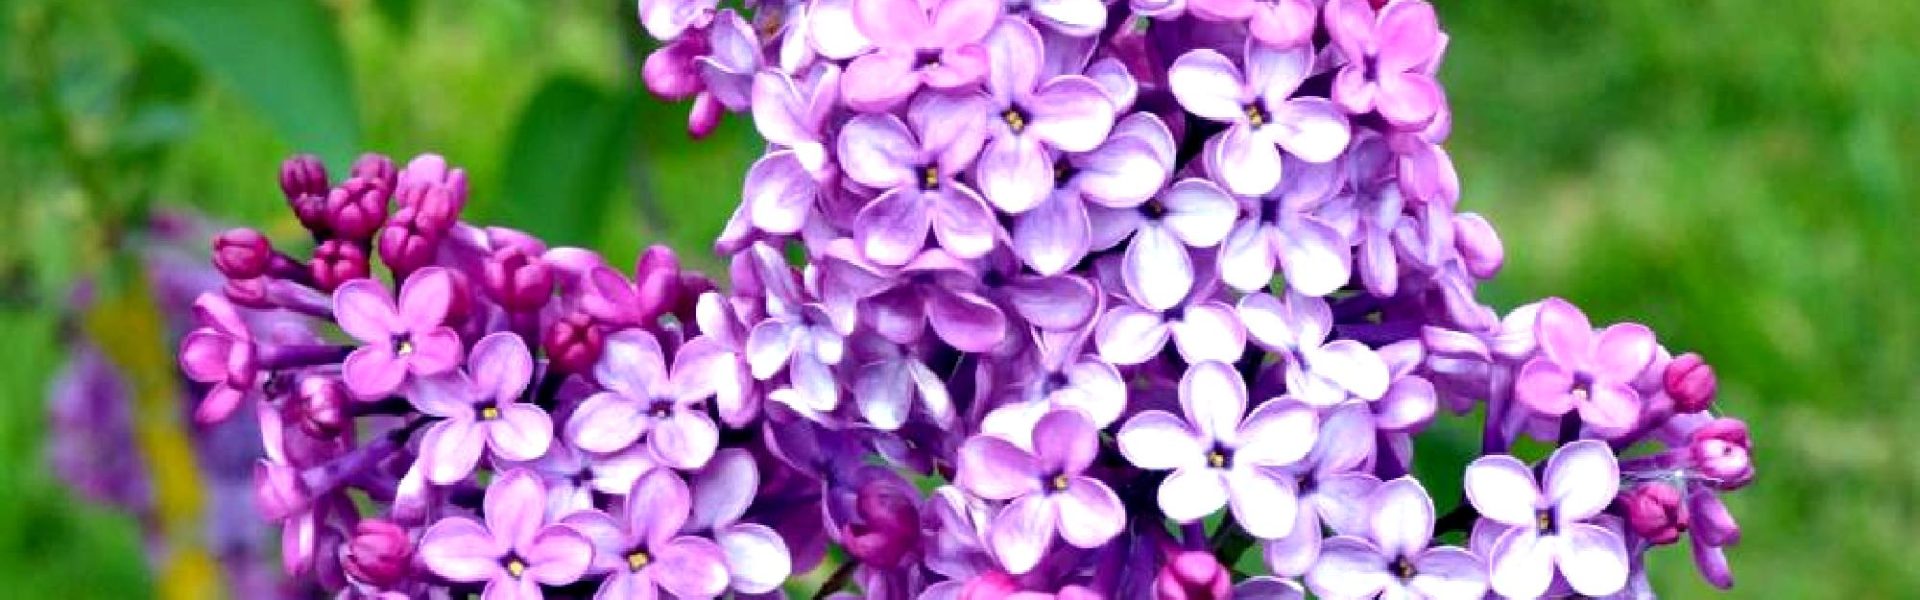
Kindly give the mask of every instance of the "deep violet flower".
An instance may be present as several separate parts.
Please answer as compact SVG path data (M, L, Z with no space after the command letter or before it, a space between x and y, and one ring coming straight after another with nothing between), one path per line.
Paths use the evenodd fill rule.
M402 284L398 306L382 285L370 279L360 279L348 282L335 291L333 301L335 314L341 329L364 344L348 356L343 364L344 380L357 397L370 399L393 393L410 377L438 375L456 367L463 351L457 334L444 323L454 295L452 276L444 269L431 267L417 272Z

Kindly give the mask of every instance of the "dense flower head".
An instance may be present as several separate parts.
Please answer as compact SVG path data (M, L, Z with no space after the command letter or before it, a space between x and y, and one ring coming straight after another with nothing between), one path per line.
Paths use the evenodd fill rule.
M1746 427L1709 411L1718 380L1699 355L1674 356L1640 323L1595 326L1574 303L1553 297L1503 314L1477 300L1476 285L1499 272L1505 248L1485 217L1456 211L1461 191L1444 144L1452 122L1436 73L1448 43L1426 1L791 0L749 3L753 15L707 0L642 0L641 26L663 42L642 73L653 92L694 102L688 132L701 136L727 114L748 115L768 142L715 249L729 267L726 285L689 270L664 246L645 250L630 273L595 253L460 220L468 193L463 173L430 154L406 164L366 157L337 185L313 160L288 161L281 185L318 247L306 265L247 230L216 240L228 297L205 300L203 326L181 350L182 367L212 389L198 414L212 422L257 405L268 456L259 463L258 495L286 527L290 571L350 560L339 589L351 595L483 592L490 597L703 597L774 592L799 573L831 569L821 596L853 590L883 598L1246 598L1618 595L1643 578L1645 549L1687 536L1708 581L1731 586L1724 553L1740 532L1718 497L1753 480ZM1465 498L1433 498L1410 470L1432 422L1483 415L1481 455L1458 477ZM291 311L339 327L338 342L291 345L259 336L225 314L242 309ZM1238 559L1257 542L1258 568ZM296 391L263 384L293 376ZM1525 437L1555 448L1529 454Z

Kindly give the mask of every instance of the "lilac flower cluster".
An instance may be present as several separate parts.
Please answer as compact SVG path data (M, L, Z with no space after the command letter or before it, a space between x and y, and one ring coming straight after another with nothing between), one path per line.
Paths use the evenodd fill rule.
M1476 300L1474 287L1500 270L1504 249L1484 218L1456 211L1459 188L1446 151L1450 112L1434 75L1448 40L1423 0L1191 0L803 0L754 2L750 17L709 0L642 0L641 24L663 42L643 71L653 92L694 101L688 130L700 136L728 112L750 112L769 149L749 170L740 206L716 246L729 265L728 287L681 269L670 250L649 248L630 277L594 253L459 220L466 178L431 154L400 168L367 156L338 184L312 159L290 159L281 176L289 202L318 243L308 261L284 255L254 231L231 231L216 242L227 295L202 297L203 329L182 345L182 367L213 387L199 415L217 421L243 402L257 403L269 456L256 469L257 498L285 528L286 565L350 596L483 592L488 598L773 595L804 572L824 572L816 593L896 598L1185 598L1646 596L1645 550L1688 536L1703 576L1731 586L1723 551L1739 534L1719 497L1753 478L1745 426L1711 413L1717 380L1698 355L1674 356L1638 323L1595 328L1574 305L1552 298L1500 314ZM1463 472L1464 499L1433 498L1412 472L1416 438L1446 416L1482 416L1482 455ZM282 343L254 334L234 306L296 312L338 325L350 342ZM1534 467L1514 455L1522 438L1557 447ZM369 266L377 253L392 284Z

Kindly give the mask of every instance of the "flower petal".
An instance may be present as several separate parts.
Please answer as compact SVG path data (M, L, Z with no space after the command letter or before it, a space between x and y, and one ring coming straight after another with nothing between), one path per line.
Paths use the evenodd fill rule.
M955 481L957 485L983 498L991 500L1009 500L1040 490L1043 473L1039 461L1030 453L999 437L988 435L976 435L967 439L960 447L956 467Z
M1557 510L1557 517L1563 522L1569 523L1586 519L1598 514L1610 504L1618 492L1620 473L1614 453L1606 443L1595 440L1579 440L1568 444L1555 451L1548 461L1544 471L1544 489L1546 498Z
M1372 494L1369 524L1370 536L1378 545L1384 555L1406 557L1416 556L1426 548L1433 535L1435 510L1432 500L1423 486L1414 478L1407 476L1384 483Z
M1049 195L1053 187L1051 174L1053 159L1037 138L1025 136L1003 135L989 142L979 157L974 173L981 192L999 210L1008 214L1020 214L1031 210Z
M1031 135L1046 142L1050 148L1067 152L1084 152L1092 150L1106 140L1114 123L1114 105L1099 84L1083 76L1067 75L1052 79L1035 91L1024 107L1029 112L1031 120L1027 127Z
M1436 547L1420 553L1412 562L1416 574L1407 586L1417 594L1426 598L1441 599L1484 599L1488 589L1488 576L1480 558L1465 550L1454 547Z
M1550 360L1566 368L1576 368L1589 363L1594 337L1591 325L1584 313L1567 301L1557 298L1549 298L1540 304L1535 330L1539 340L1542 353Z
M704 413L684 409L678 409L665 421L654 427L649 436L648 446L663 463L678 469L689 470L702 467L711 459L718 445L719 433L716 424Z
M1307 586L1318 596L1330 598L1373 598L1393 583L1388 560L1379 548L1360 538L1344 536L1338 536L1326 540L1322 547L1319 560L1306 575Z
M1189 247L1203 248L1216 246L1227 236L1239 214L1239 206L1227 193L1209 180L1190 178L1176 182L1161 195L1160 200L1167 212L1162 223Z
M1244 220L1235 225L1223 241L1217 261L1223 282L1237 290L1244 292L1252 292L1264 289L1271 285L1277 264L1267 226L1255 220Z
M1191 523L1211 515L1227 504L1229 495L1224 472L1201 465L1178 468L1161 484L1157 494L1158 503L1166 517L1182 523Z
M1057 509L1045 496L1035 494L1023 496L1015 500L993 518L987 532L988 545L1003 567L1011 574L1025 574L1036 566L1051 544L1057 529Z
M996 305L971 293L958 293L942 289L930 292L926 300L926 315L929 323L941 340L964 352L984 352L997 346L1003 339L1007 330L1006 317Z
M1275 539L1291 532L1300 509L1295 485L1292 476L1280 470L1249 465L1237 465L1227 472L1230 509L1236 520L1247 533L1257 539Z
M1241 422L1232 436L1238 445L1232 457L1235 464L1268 467L1286 467L1297 463L1308 455L1316 444L1319 420L1314 410L1301 403L1283 397L1264 402Z
M1219 122L1230 123L1246 118L1242 110L1243 94L1242 72L1230 59L1215 50L1197 49L1182 54L1167 71L1168 85L1182 107L1200 117Z
M1595 341L1595 347L1593 368L1596 378L1623 383L1636 381L1653 360L1658 350L1654 334L1649 328L1636 323L1622 323L1610 326L1600 332Z
M1231 441L1247 408L1247 394L1246 387L1239 374L1228 364L1216 360L1190 365L1179 383L1178 394L1184 415L1197 431L1202 440Z
M1560 571L1573 589L1583 595L1597 597L1611 595L1625 587L1629 571L1628 553L1620 536L1609 530L1589 523L1574 523L1566 526L1556 538L1560 545L1557 561Z
M1170 332L1169 326L1163 322L1158 314L1136 306L1122 303L1113 307L1101 319L1095 330L1095 340L1101 359L1116 365L1133 365L1143 363L1157 355L1164 347Z
M434 574L455 582L471 583L489 580L503 571L499 558L506 555L509 548L477 522L466 517L450 517L437 522L423 534L418 549L420 561Z
M1120 534L1126 522L1127 513L1116 493L1101 481L1089 477L1079 476L1070 478L1067 489L1052 496L1057 510L1058 528L1062 538L1075 547L1091 549L1101 546Z
M1154 223L1142 223L1125 251L1122 273L1123 282L1130 296L1148 309L1165 310L1179 304L1190 291L1195 279L1194 268L1186 246L1168 228Z
M368 344L388 344L393 334L404 330L398 310L385 287L372 279L357 279L341 284L334 292L332 302L335 320L345 332L354 338Z
M1190 363L1209 361L1231 362L1240 359L1246 344L1246 335L1232 307L1220 302L1210 302L1188 307L1182 315L1181 319L1170 324L1173 341L1182 358Z
M1124 457L1136 467L1149 470L1166 470L1186 468L1200 469L1206 465L1206 441L1183 420L1168 412L1157 410L1146 410L1135 415L1124 424L1116 435L1117 444Z
M778 589L790 576L793 568L791 554L783 538L773 529L757 523L738 523L716 533L717 540L724 553L732 589L747 594L765 594Z
M465 479L474 469L486 444L486 429L470 419L449 419L436 424L423 435L421 447L421 462L426 471L427 480L438 485L448 485Z
M1538 598L1548 591L1554 572L1553 550L1549 542L1536 535L1530 526L1511 529L1502 534L1492 549L1490 557L1490 580L1493 590L1500 595L1512 598Z
M1351 340L1337 340L1320 347L1317 351L1304 353L1307 365L1314 375L1332 381L1351 394L1364 400L1376 400L1384 394L1388 386L1389 378L1386 365L1376 352L1361 343Z
M526 345L520 336L509 332L497 332L483 337L473 348L469 357L469 372L477 389L499 402L512 402L525 390L531 379L533 363Z
M407 375L406 363L397 359L385 345L368 345L355 350L347 356L342 365L343 380L356 397L369 400L384 397L399 389Z
M1509 455L1488 455L1475 460L1467 467L1464 477L1464 491L1473 507L1484 517L1501 523L1530 530L1534 526L1535 512L1541 496L1533 475L1526 465Z
M1336 291L1351 280L1351 248L1331 226L1312 218L1301 218L1291 222L1291 226L1272 240L1276 243L1275 251L1284 271L1287 282L1292 290L1309 297L1323 297Z
M959 183L952 183L931 197L931 227L940 245L957 258L966 259L980 258L994 249L1004 234L992 210L973 190Z
M661 588L678 598L711 598L719 596L727 590L729 579L727 556L721 546L707 539L682 535L655 548L655 554L659 562L647 570Z
M588 568L594 550L586 537L577 531L567 526L556 524L542 529L533 539L530 547L524 549L524 557L527 562L525 577L548 586L563 586L578 581Z
M1523 364L1515 382L1514 397L1528 408L1544 416L1555 417L1565 414L1574 408L1574 398L1570 392L1573 385L1573 374L1546 357L1536 357Z
M544 410L535 405L522 403L509 403L500 405L498 418L486 423L488 447L499 457L511 461L529 461L540 457L549 449L553 436L553 422Z
M650 422L641 405L612 392L602 392L589 397L576 408L565 427L573 443L580 448L592 452L608 453L618 451L632 445L649 427Z
M514 550L522 552L530 548L545 521L546 489L533 472L522 468L516 468L489 483L482 501L482 512L489 531L502 542L510 543Z
M412 274L402 285L398 305L399 313L404 325L411 330L429 329L441 325L444 321L454 294L452 276L442 267L426 267Z
M811 174L804 169L791 150L778 150L770 153L753 164L748 171L743 187L742 203L746 206L753 226L775 234L792 234L802 229L817 197L818 187Z
M855 236L866 258L882 265L895 266L905 264L924 247L928 231L932 225L933 217L929 208L929 195L911 187L902 187L887 191L857 212L854 218Z
M1273 191L1282 180L1284 166L1281 153L1268 136L1258 134L1246 123L1237 123L1208 141L1207 149L1210 168L1217 178L1234 194L1245 196L1261 196Z
M842 172L854 181L870 187L885 189L912 183L915 176L910 169L918 154L918 144L904 122L892 115L865 114L854 117L842 127L838 140L838 156ZM853 84L857 78L854 68L874 54L857 60L843 80L845 84Z
M1091 246L1092 231L1086 209L1077 193L1055 191L1031 210L1015 218L1012 234L1012 247L1015 253L1038 274L1045 276L1057 275L1073 267L1085 257Z
M659 341L650 333L641 329L626 329L608 336L604 344L601 358L594 368L595 379L603 386L622 397L638 401L646 400L665 395L670 383Z

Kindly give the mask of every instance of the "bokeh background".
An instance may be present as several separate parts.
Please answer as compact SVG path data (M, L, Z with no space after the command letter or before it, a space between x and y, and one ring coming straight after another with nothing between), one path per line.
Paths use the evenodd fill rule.
M714 266L705 249L737 198L738 181L757 150L750 125L735 117L697 145L684 134L686 109L650 99L637 81L645 46L626 0L6 0L0 9L0 417L0 596L61 598L216 597L225 589L213 523L246 523L245 509L219 502L191 448L202 440L185 427L156 290L179 270L155 256L188 256L205 242L192 222L257 225L285 241L298 232L276 189L278 161L292 152L318 153L340 174L357 151L443 153L473 176L469 217L531 230L555 242L594 246L618 262L651 242L671 243L697 266ZM1745 537L1730 553L1741 598L1888 598L1920 595L1912 541L1920 532L1920 189L1920 2L1873 0L1762 2L1747 0L1434 0L1453 39L1443 73L1457 117L1451 146L1463 180L1465 206L1490 216L1507 242L1507 270L1483 292L1497 308L1558 294L1582 304L1598 322L1635 318L1656 327L1669 347L1702 351L1720 372L1723 408L1751 422L1761 478L1730 500ZM127 432L89 426L98 406L50 420L49 395L60 367L83 347L98 347L130 406ZM1682 546L1654 553L1654 585L1670 597L1707 596ZM50 438L80 432L120 441L74 460L58 461ZM63 483L106 476L96 487L146 482L133 510Z

